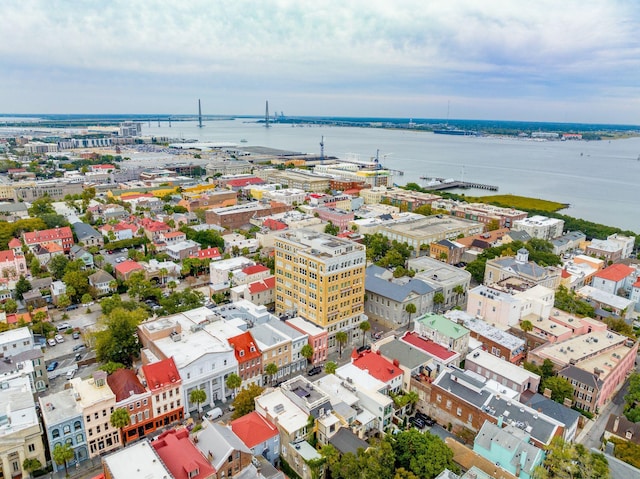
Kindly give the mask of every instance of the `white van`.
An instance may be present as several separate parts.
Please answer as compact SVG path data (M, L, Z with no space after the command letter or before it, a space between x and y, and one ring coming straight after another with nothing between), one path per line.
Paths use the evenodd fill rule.
M57 325L57 330L58 332L65 331L71 328L71 325L68 323L64 322Z
M75 375L77 370L75 369L71 369L73 370L69 370L66 375L66 379L69 380L73 379L73 378Z
M210 420L214 420L220 418L223 414L222 409L218 407L215 407L206 413L206 418Z

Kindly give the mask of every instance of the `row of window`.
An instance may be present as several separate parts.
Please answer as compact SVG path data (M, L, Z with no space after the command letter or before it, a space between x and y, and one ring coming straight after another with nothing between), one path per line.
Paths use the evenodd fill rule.
M94 415L94 420L98 420L100 416L99 412L95 412ZM91 415L87 415L85 418L87 423L91 422ZM107 415L107 411L108 410L104 409L102 411L102 417L106 417ZM114 409L113 405L112 407L111 405L109 413L113 413Z
M66 424L62 428L62 432L65 436L66 435L71 433L71 425ZM77 431L82 429L82 426L81 421L75 421L73 427L73 431ZM60 430L56 428L51 431L51 435L53 439L60 437Z

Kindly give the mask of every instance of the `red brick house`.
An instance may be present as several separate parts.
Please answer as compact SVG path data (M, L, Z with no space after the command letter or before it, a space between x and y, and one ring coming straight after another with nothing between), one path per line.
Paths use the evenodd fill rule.
M65 254L68 254L71 248L74 244L73 234L71 228L67 226L45 230L23 233L23 239L25 244L33 251L36 246L40 245L45 246L49 244L56 244L62 247Z
M235 356L238 362L238 368L239 374L242 379L243 383L255 383L261 386L262 368L262 354L250 332L247 331L239 335L229 338L228 342L234 349Z

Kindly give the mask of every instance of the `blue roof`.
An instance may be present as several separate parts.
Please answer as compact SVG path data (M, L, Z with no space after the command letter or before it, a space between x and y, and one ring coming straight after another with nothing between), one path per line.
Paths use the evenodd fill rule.
M372 265L366 268L365 290L372 293L385 297L397 302L402 302L412 293L419 295L424 295L435 291L435 289L423 281L414 278L404 283L397 282L393 280L390 281L379 277L384 273L389 271L376 265Z

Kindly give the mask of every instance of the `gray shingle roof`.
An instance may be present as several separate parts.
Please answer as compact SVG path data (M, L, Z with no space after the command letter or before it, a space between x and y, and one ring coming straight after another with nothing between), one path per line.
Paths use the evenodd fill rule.
M511 454L510 463L515 469L521 462L521 456L526 453L522 466L522 470L531 473L533 468L538 465L535 461L541 451L538 448L527 442L527 435L517 428L510 426L502 428L486 420L475 439L474 443L487 450L491 450L497 447L508 454Z
M382 355L392 360L397 359L400 364L410 369L413 369L430 361L431 357L422 351L415 347L402 341L397 340L393 340L380 346L379 349Z
M356 455L359 449L366 449L369 447L368 443L361 439L350 430L346 428L341 428L329 439L329 443L333 445L341 454L345 454L349 452Z
M371 265L366 270L365 290L370 292L390 299L397 302L402 302L412 293L422 296L436 290L425 282L414 278L404 284L386 280L380 277L384 273L388 270L375 265Z
M566 378L570 380L573 379L583 384L599 389L602 387L603 382L593 374L593 373L574 366L570 365L563 369L558 372L558 375Z
M88 224L80 222L77 222L72 225L74 231L79 241L83 241L83 239L90 237L97 237L101 238L103 236L92 227Z
M566 429L570 428L573 424L578 422L581 414L574 410L552 400L536 392L526 404L528 406L539 411L548 416L564 424Z

